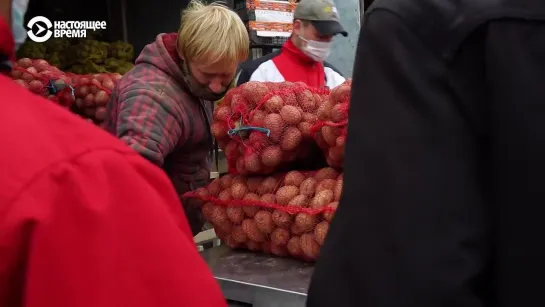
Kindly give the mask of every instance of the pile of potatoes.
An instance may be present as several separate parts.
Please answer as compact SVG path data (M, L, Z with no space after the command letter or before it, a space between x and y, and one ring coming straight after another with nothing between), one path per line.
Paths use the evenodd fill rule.
M333 168L328 167L312 172L293 171L269 176L248 176L227 174L211 182L208 186L186 194L185 197L200 199L202 203L202 210L204 218L213 225L217 235L231 248L240 248L268 253L279 256L290 256L310 261L316 260L319 255L341 195L343 183L343 174Z
M329 90L311 88L302 83L280 82L247 82L237 88L230 90L221 103L214 111L214 120L211 128L220 148L225 152L230 170L242 175L263 174L269 174L287 169L293 169L292 165L298 161L306 161L321 154L313 135L312 128L321 117L325 119L328 106ZM229 135L229 131L240 129L235 134Z

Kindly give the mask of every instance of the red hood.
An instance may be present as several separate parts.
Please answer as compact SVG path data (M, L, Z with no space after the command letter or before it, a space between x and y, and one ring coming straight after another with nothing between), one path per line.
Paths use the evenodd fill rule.
M142 51L136 60L136 64L147 63L156 67L170 76L180 84L184 84L182 71L180 65L181 60L177 53L176 49L177 33L164 33L157 36L155 42L148 44Z

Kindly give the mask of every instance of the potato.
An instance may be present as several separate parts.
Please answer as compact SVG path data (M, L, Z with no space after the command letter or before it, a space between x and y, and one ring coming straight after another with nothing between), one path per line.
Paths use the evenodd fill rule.
M265 84L261 82L254 82L250 81L250 82L245 83L240 87L242 90L242 94L245 99L250 102L257 105L270 91L269 90Z
M260 208L258 206L252 205L249 204L242 207L243 210L247 217L253 218ZM260 196L254 193L247 193L243 198L244 201L253 202L251 201L256 201L256 202L260 201Z
M327 98L317 109L316 114L319 120L325 121L329 120L331 113L332 107L333 109L333 105Z
M250 118L250 125L256 127L263 127L265 118L267 114L264 112L260 110L254 110L250 115L249 120Z
M288 213L277 209L273 211L272 216L272 220L275 225L281 228L290 229L291 226L293 221L293 217Z
M303 139L309 139L313 138L313 134L312 131L313 124L312 124L308 122L302 122L297 125L297 129L301 132L301 135Z
M280 204L281 205L285 205L289 203L293 198L299 194L299 190L300 189L295 186L284 186L280 188L279 188L277 192L276 193L276 203Z
M262 195L269 193L274 193L278 185L278 180L274 177L266 177L261 183L261 184L257 190L257 194Z
M338 123L346 121L348 117L348 103L341 103L333 106L331 112L331 120L336 123Z
M337 180L335 179L325 179L321 181L320 181L316 188L315 193L317 194L322 191L325 190L333 190L335 187L337 183Z
M221 183L219 178L214 180L206 187L210 196L218 196L221 191Z
M315 260L318 258L320 251L320 245L316 241L313 234L306 233L301 236L300 243L301 249L305 257L310 260Z
M280 113L281 118L285 123L287 125L296 125L301 122L302 118L302 114L297 107L290 105L286 105L281 108Z
M219 178L221 183L221 187L224 189L227 189L231 187L232 181L234 176L230 174L225 174L227 175L224 175Z
M338 175L339 177L339 172L334 169L330 167L326 167L319 170L318 170L314 176L314 177L318 183L325 179L337 179Z
M336 141L339 136L340 136L341 132L339 128L337 127L327 126L327 125L323 127L322 126L321 131L322 135L324 139L328 146L332 147L336 146Z
M286 185L290 185L294 186L299 187L301 184L305 179L305 178L304 174L298 171L289 171L284 177L283 184Z
M291 237L288 242L287 247L289 254L294 257L300 257L304 255L300 244L300 237L296 236L292 237Z
M288 204L289 206L304 207L308 207L309 202L308 200L308 196L300 194L300 195L295 196L293 199L292 198Z
M233 183L231 187L231 193L232 199L237 200L243 199L243 198L247 193L247 189L246 185L242 182L235 182L235 180L233 180Z
M315 195L310 204L311 209L312 208L317 209L324 207L330 203L334 200L334 194L332 190L322 190Z
M226 212L225 208L216 205L210 209L210 220L211 222L214 226L219 225L226 222L230 222Z
M338 104L339 103L348 103L350 99L351 87L350 85L346 84L341 84L333 89L331 92L330 96L333 101Z
M323 245L329 229L329 223L324 221L317 224L314 231L314 236L317 243L318 241L318 244Z
M260 155L256 152L253 152L246 154L242 157L243 159L242 161L244 169L249 172L254 173L258 173L262 170L261 163L261 159Z
M315 194L315 190L317 185L317 181L315 178L309 177L302 182L300 186L300 194L308 196L311 196Z
M228 121L232 114L231 108L230 107L225 105L221 105L216 108L214 112L214 119L217 121L224 122Z
M282 119L281 115L275 113L271 113L266 116L263 123L263 128L269 129L270 133L269 134L269 141L277 143L280 139L285 125L283 120Z
M245 215L242 207L238 206L233 206L231 207L227 207L226 209L226 213L232 223L237 224L241 224L245 217Z
M107 105L109 98L109 94L107 93L103 90L98 90L94 96L95 104L97 106L103 106Z
M282 137L280 141L280 146L281 150L286 151L292 151L296 149L300 146L303 136L300 130L296 127L288 127L284 132ZM295 156L296 158L296 153Z
M287 230L283 228L275 228L271 234L271 243L274 245L278 245L282 246L287 245L290 238L290 232Z
M263 165L271 167L275 167L279 165L282 159L282 153L283 155L281 148L278 146L272 145L274 146L269 146L265 148L261 154L261 161Z
M243 229L242 230L242 226L234 226L232 230L231 236L235 242L240 243L245 243L248 239L247 235Z
M232 200L231 192L230 189L225 189L220 192L218 196L218 199L224 201L228 201Z
M284 105L284 101L283 100L280 96L276 95L275 95L267 99L263 105L264 108L266 112L270 113L279 112L283 106Z
M266 238L265 234L258 229L256 221L252 219L245 219L242 223L242 228L250 240L258 242L265 242Z
M268 211L264 210L260 210L255 214L254 219L256 221L256 225L259 230L265 234L271 234L274 229L274 224L272 220L272 214Z
M274 194L266 193L268 194L264 194L261 198L261 202L268 204L276 204L276 195Z
M305 232L312 231L316 225L317 223L317 216L306 213L298 213L295 217L295 224L301 231Z

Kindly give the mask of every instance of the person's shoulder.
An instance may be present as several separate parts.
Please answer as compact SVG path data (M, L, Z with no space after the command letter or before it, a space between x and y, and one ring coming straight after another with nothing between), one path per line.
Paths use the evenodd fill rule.
M5 191L13 191L30 180L42 170L85 153L91 153L98 150L110 150L120 153L132 154L130 148L103 130L71 113L67 110L44 98L38 96L21 87L10 79L4 76L0 76L0 86L2 90L1 99L4 103L4 111L0 113L0 129L3 133L1 137L3 148L0 154L0 183Z
M365 25L368 29L379 26L386 27L397 27L402 26L407 28L419 38L421 42L438 55L447 59L455 52L463 41L480 26L491 20L504 18L541 19L545 12L545 1L535 0L493 0L485 1L463 0L424 0L418 1L392 0L374 1L365 13ZM396 18L382 18L383 13L394 16Z
M262 64L280 55L281 51L280 50L276 51L275 51L263 56L256 59L246 61L239 65L239 69L241 70L250 71L254 71Z

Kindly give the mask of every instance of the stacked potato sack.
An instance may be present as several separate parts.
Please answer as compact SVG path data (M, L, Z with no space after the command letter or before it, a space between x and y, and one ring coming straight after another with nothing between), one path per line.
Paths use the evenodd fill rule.
M268 174L284 170L307 168L311 165L320 165L320 161L314 161L318 158L324 159L320 154L315 154L319 150L313 137L311 129L318 119L317 115L328 105L329 90L311 88L302 83L284 82L280 83L264 82L248 82L235 89L230 90L224 99L215 109L212 130L220 148L225 152L230 172L246 175L257 174Z
M346 82L332 90L326 104L318 114L318 120L312 129L318 146L322 149L326 158L328 165L337 168L342 168L344 161L344 152L348 120L348 113L351 89L351 80L347 80Z
M11 74L12 77L17 83L35 93L51 100L66 108L67 108L97 124L101 124L104 120L106 115L106 106L110 95L116 84L123 77L119 74L110 74L110 73L87 75L80 75L69 73L65 73L41 59L34 59L22 58L15 63Z
M330 222L334 215L342 191L343 175L332 168L328 167L315 171L306 172L294 171L267 176L245 176L228 174L216 179L206 187L186 194L183 196L201 200L203 204L203 217L213 225L219 238L232 248L242 248L254 251L259 251L279 256L289 256L313 262L318 257L328 231Z
M19 60L15 63L10 76L20 85L28 89L34 93L49 99L57 103L66 108L70 108L74 100L71 89L69 86L72 82L72 78L44 60L39 59L33 60L28 58L24 58Z
M106 107L110 96L117 83L122 77L120 74L116 74L102 73L104 74L80 75L72 75L75 98L75 103L72 109L74 112L93 121L96 125L101 125L104 121L106 119L107 111Z

